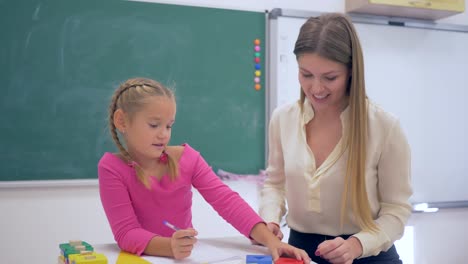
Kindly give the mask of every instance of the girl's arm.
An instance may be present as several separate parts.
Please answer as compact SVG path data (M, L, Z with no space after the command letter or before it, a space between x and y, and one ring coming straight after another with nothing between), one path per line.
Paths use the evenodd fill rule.
M111 162L101 158L98 167L98 171L99 189L101 201L115 239L121 249L134 254L141 255L144 251L150 241L157 235L143 228L139 222L135 213L126 185L119 172Z
M264 223L259 223L254 226L251 232L250 236L258 242L266 246L270 251L272 255L273 261L277 260L281 256L286 255L297 259L298 260L303 260L307 264L312 260L310 258L304 250L296 248L286 243L281 242L267 227Z
M198 234L195 230L190 228L190 229L181 230L177 231L170 237L161 237L157 236L152 238L144 251L145 254L150 255L157 256L172 257L176 259L182 259L188 257L193 249L194 245L198 240L194 237Z
M134 210L126 185L119 172L111 164L107 164L105 161L101 161L98 166L99 182L99 188L102 203L116 241L122 250L139 255L143 254L158 256L172 257L177 259L181 259L189 256L197 240L195 237L198 233L193 229L179 230L173 233L172 237L162 237L143 228L139 222Z
M218 213L221 216L241 233L247 237L252 238L256 241L268 247L275 261L280 256L284 254L295 258L304 260L305 263L309 263L310 259L305 251L296 248L288 244L281 242L267 227L263 220L240 196L221 181L204 159L200 156L198 152L192 150L191 158L194 160L192 184L200 193L204 198Z

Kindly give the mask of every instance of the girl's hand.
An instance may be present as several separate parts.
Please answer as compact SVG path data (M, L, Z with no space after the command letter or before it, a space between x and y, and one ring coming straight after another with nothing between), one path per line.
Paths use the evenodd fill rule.
M277 224L273 222L269 222L267 225L268 230L269 230L280 240L282 240L284 236L278 224ZM254 240L251 240L251 243L254 245L260 245L262 244Z
M294 258L298 260L301 260L306 264L310 263L311 260L307 253L303 250L292 246L286 243L284 243L280 241L275 241L277 242L272 243L267 246L269 249L272 255L273 261L275 261L281 256L286 256Z
M325 259L331 263L336 264L352 264L353 260L361 256L362 252L362 246L359 240L355 237L351 236L346 240L340 237L338 237L332 240L328 240L321 243L317 248L315 255Z
M197 238L195 236L199 233L194 229L191 228L187 229L179 230L175 232L174 232L171 238L171 247L173 255L175 259L182 259L187 257L190 256L193 249L194 244L197 242Z
M269 222L267 225L267 228L280 240L282 240L284 236L278 224L277 224L273 222Z
M280 232L278 225L277 227L277 234L275 234L269 228L274 226L270 225L269 227L263 223L257 223L253 228L250 234L250 236L260 243L268 247L274 261L278 260L279 257L284 255L301 260L306 264L310 263L311 260L305 251L292 246L279 240L277 235L279 231Z

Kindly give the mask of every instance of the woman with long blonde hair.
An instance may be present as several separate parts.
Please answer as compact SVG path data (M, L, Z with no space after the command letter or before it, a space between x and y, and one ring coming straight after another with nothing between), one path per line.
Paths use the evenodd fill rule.
M282 235L279 225L288 208L286 220L290 229L289 244L305 249L316 263L401 263L393 243L403 235L404 227L411 212L409 198L412 194L410 179L410 148L397 118L369 100L365 91L363 55L357 33L351 21L345 14L332 13L310 18L302 25L294 50L299 68L300 98L298 102L275 109L270 121L269 134L269 159L267 171L268 176L262 191L260 214L268 223L268 227L281 239Z

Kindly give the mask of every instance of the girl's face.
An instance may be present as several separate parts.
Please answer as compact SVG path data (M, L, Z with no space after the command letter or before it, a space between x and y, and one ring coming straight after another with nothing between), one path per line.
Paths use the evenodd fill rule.
M173 99L162 96L153 96L147 99L146 103L141 110L133 114L131 118L125 117L126 128L124 136L128 150L132 155L139 160L146 159L155 159L159 158L162 152L166 147L170 140L172 127L175 121L176 109L176 105Z
M347 104L347 96L346 92L349 81L350 73L346 65L330 60L313 53L306 53L299 56L297 60L299 68L299 80L301 87L307 98L313 106L314 111L321 111L329 109L337 109L342 110Z

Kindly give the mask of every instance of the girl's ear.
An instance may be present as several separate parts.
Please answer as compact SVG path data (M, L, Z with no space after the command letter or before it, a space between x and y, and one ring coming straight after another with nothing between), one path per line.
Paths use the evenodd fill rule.
M114 113L113 118L113 122L118 131L123 134L125 133L126 125L126 120L125 111L124 113L122 109L117 109Z

